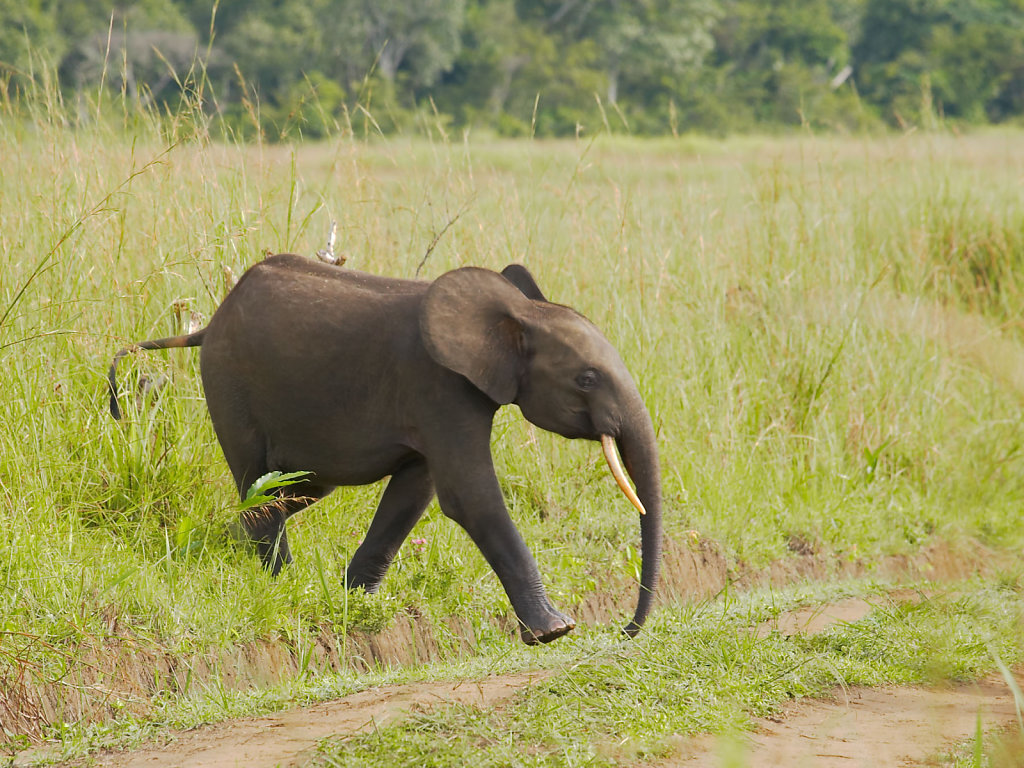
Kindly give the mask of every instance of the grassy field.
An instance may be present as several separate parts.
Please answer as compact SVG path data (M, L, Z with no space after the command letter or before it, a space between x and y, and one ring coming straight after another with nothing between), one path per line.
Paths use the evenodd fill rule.
M416 732L474 745L473 728L574 727L536 714L572 700L580 718L606 721L601 737L630 736L657 752L659 733L724 729L776 701L841 680L910 679L910 667L960 677L1021 660L1019 572L977 587L976 603L947 605L906 631L927 634L935 622L966 615L962 639L915 659L880 661L907 638L878 630L861 658L849 643L811 650L825 667L800 662L807 648L739 647L722 603L663 608L631 653L612 640L612 629L585 628L550 649L522 650L492 618L510 610L497 580L464 534L433 505L375 597L342 591L344 567L367 526L381 488L344 489L291 521L295 564L274 581L224 535L238 504L205 410L195 352L151 353L123 363L125 420L117 424L106 411L105 374L112 355L128 342L180 333L177 305L209 317L225 293L224 269L239 274L269 250L311 254L323 245L332 219L349 267L392 276L432 278L455 266L526 263L548 295L587 314L619 348L649 404L661 440L667 535L715 540L735 566L754 567L811 553L866 565L934 543L976 541L997 551L1020 551L1024 494L1024 134L910 135L868 139L805 136L780 139L510 142L462 137L360 140L344 135L320 144L243 146L169 137L151 122L66 128L53 111L24 118L8 107L0 124L0 537L0 736L14 746L39 733L83 746L135 732L145 722L192 722L258 706L279 706L307 684L341 692L366 683L344 674L330 688L312 657L278 693L240 697L209 679L126 702L82 687L78 671L102 653L142 647L182 657L269 640L300 656L321 641L346 654L346 629L379 630L400 615L457 616L472 622L476 654L488 668L563 664L591 675L516 704L500 724L446 712ZM541 566L554 602L569 610L636 564L637 525L605 471L595 444L567 441L532 428L511 407L499 413L492 447L510 508ZM578 764L601 750L561 734L534 733L539 764ZM32 703L33 691L60 689L104 704L81 721ZM677 703L689 719L666 713L637 731L626 727L632 707L651 696ZM748 675L762 654L805 671L809 678ZM156 396L131 396L141 377L170 379ZM678 677L658 673L658 648L679 657ZM414 743L405 729L379 738ZM681 653L702 648L709 667ZM700 668L706 697L689 677ZM465 663L453 641L449 662Z

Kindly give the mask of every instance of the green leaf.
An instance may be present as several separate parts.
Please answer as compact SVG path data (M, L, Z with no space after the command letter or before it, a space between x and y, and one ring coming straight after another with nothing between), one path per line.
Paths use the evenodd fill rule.
M243 510L258 506L273 501L275 497L267 492L277 488L289 486L300 482L311 473L307 471L301 471L284 473L279 471L272 471L258 478L249 488L244 499L238 509Z

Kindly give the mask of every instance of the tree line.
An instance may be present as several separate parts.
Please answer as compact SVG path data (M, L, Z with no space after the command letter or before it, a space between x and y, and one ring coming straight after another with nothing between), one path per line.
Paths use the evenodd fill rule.
M42 80L54 85L69 105L96 98L102 89L118 91L133 104L173 111L186 102L213 116L233 135L274 138L323 135L346 128L388 133L429 125L441 130L472 128L509 136L561 136L609 132L654 135L687 132L727 133L803 126L846 131L878 127L926 125L936 120L966 125L1023 121L1024 113L1024 0L141 0L111 5L110 0L0 0L0 88L12 104L32 97Z

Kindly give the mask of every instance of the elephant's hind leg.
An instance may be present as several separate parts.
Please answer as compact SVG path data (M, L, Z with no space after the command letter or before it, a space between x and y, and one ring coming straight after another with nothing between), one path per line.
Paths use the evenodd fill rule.
M363 587L367 592L373 592L377 589L396 554L434 496L434 488L425 461L419 457L405 464L391 476L364 540L352 558L347 571L347 588Z
M254 545L265 567L275 576L279 573L282 567L293 560L288 543L285 525L287 518L318 500L330 492L331 488L305 482L284 489L274 501L241 512L239 520L245 539Z
M224 393L234 393L232 389L207 374L203 379L208 393L208 403L216 432L239 493L240 498L244 499L252 484L273 469L285 469L268 458L268 440L263 431L258 428L242 395L223 397ZM276 489L274 501L240 512L237 528L232 529L232 534L238 539L254 546L265 567L276 576L284 565L292 562L285 525L287 518L318 500L332 491L334 487L307 480ZM214 397L217 392L223 396Z

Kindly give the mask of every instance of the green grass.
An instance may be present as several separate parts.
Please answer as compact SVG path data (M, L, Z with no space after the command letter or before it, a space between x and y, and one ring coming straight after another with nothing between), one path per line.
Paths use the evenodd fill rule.
M463 616L472 623L480 654L511 643L489 617L509 611L500 585L466 536L432 506L376 596L346 595L341 587L346 564L367 526L381 488L344 489L292 520L290 535L297 562L275 581L224 535L238 503L204 408L195 351L147 354L122 361L126 418L117 424L106 411L105 374L113 353L128 342L175 333L176 300L209 317L224 294L223 269L240 273L268 250L314 253L335 219L349 267L394 276L432 278L455 266L527 263L548 295L589 315L620 350L645 394L661 440L667 531L679 537L692 528L722 544L732 561L758 566L788 556L795 536L821 553L857 561L916 551L931 541L977 539L996 549L1020 549L1024 480L1020 410L1024 389L1024 197L1024 135L1014 133L848 138L546 142L356 140L346 133L312 146L239 146L210 142L194 123L146 120L64 126L59 107L26 116L7 104L0 126L0 363L0 693L48 686L81 666L91 649L123 640L171 654L216 653L266 639L301 652L319 637L343 647L345 627L378 628L411 607L427 617ZM498 416L492 448L511 511L540 563L555 602L568 609L631 567L638 526L602 467L596 445L563 440L527 426L513 408ZM680 614L660 613L642 643L681 637ZM158 396L139 402L130 393L141 374L171 377ZM105 722L128 716L102 707L90 715ZM713 729L739 715L709 714ZM642 682L655 671L639 665L632 674Z
M744 595L737 600L679 607L659 614L644 637L633 643L618 642L607 633L587 632L554 676L521 692L509 704L496 707L439 705L406 721L351 738L321 744L319 766L460 766L611 766L672 753L681 737L707 732L728 733L747 726L751 716L768 716L786 699L818 695L841 686L931 682L972 678L993 668L996 657L1015 664L1023 658L1019 635L1024 608L1019 589L1001 590L971 585L962 593L935 597L916 604L892 603L855 622L837 625L814 637L757 636L748 629L782 607L802 602L796 593Z
M456 765L605 766L672 754L688 736L709 732L728 736L743 732L754 717L772 716L785 701L868 685L944 683L971 680L1005 665L1019 665L1024 659L1019 629L1024 619L1024 592L1019 575L996 585L977 579L948 585L942 593L924 582L917 601L887 599L885 583L854 581L725 594L704 602L671 605L661 610L637 641L624 641L613 627L584 627L560 645L532 649L512 640L490 643L476 655L457 661L365 673L317 674L250 691L232 691L214 681L201 685L186 698L161 697L144 720L128 716L101 726L63 729L63 744L47 753L50 759L78 758L99 747L122 748L159 736L167 728L190 729L207 722L287 708L389 684L474 679L493 674L546 670L549 675L494 706L431 703L406 719L357 736L324 741L309 764L349 766ZM853 596L869 597L878 607L859 621L836 624L814 637L753 632L783 612ZM982 742L998 750L1002 742L993 734Z

